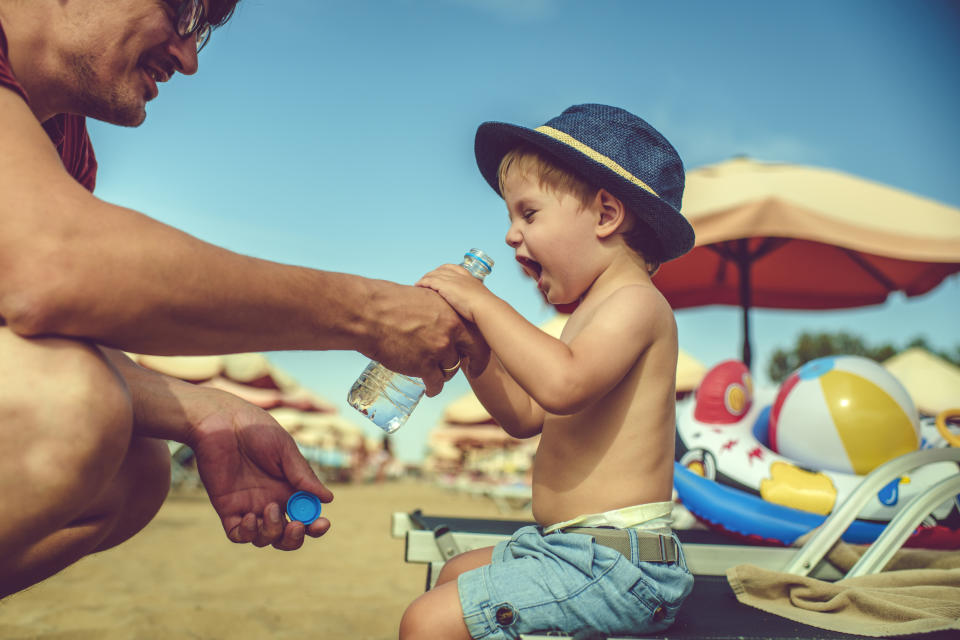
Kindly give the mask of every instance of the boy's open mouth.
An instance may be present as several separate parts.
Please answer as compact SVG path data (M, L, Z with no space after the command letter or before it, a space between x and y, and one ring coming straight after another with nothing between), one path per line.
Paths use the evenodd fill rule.
M528 258L521 256L516 256L516 260L522 267L525 274L533 278L534 280L539 281L542 268L540 264Z

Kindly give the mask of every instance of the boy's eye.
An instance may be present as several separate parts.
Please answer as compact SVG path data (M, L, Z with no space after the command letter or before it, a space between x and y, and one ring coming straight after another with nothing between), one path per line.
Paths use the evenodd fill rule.
M529 222L532 218L536 212L533 210L527 210L522 213L522 216L524 220Z

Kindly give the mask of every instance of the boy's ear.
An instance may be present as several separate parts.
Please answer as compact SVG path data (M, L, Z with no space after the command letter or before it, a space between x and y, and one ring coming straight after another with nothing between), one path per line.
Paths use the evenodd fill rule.
M606 190L601 188L597 194L595 203L599 216L596 227L598 238L606 238L612 235L616 232L621 229L627 217L625 207L621 201Z

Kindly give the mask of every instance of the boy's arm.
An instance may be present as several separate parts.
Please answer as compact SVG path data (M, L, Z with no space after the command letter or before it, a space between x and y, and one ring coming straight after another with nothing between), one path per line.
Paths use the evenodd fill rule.
M491 357L488 366L479 376L473 377L466 374L472 388L478 399L500 426L510 435L517 438L528 438L538 434L542 429L544 418L544 411L530 396L505 370L497 357Z
M575 413L607 394L626 374L629 369L658 335L675 335L676 327L668 305L653 286L631 285L617 290L590 312L592 316L568 344L545 333L530 323L505 302L457 268L442 267L423 278L418 284L435 289L466 319L476 324L506 373L545 411L560 415Z
M529 438L541 432L544 419L544 411L513 378L496 357L490 357L488 363L479 375L472 374L478 368L472 365L465 373L478 399L500 426L509 434L518 438ZM470 300L488 297L499 301L483 284L458 265L442 265L419 280L417 286L435 290L466 320L471 320ZM530 324L518 315L520 322ZM482 330L474 324L478 330L482 338Z
M502 300L486 300L474 310L475 321L493 351L512 378L544 409L552 414L567 415L580 411L608 393L618 384L657 335L667 328L674 332L672 315L663 311L666 305L654 290L637 285L621 288L601 303L578 333L567 343L552 337L533 326Z

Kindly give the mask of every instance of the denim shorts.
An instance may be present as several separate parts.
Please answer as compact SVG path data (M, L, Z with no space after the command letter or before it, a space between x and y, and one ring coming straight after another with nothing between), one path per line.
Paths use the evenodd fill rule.
M461 574L458 579L458 591L466 625L475 640L516 639L520 634L558 632L569 635L588 630L610 635L632 635L655 632L669 627L674 621L680 606L693 587L693 577L687 569L681 548L679 562L672 563L635 562L610 548L595 544L590 536L576 533L553 533L543 536L541 527L527 526L494 547L491 564ZM631 548L636 556L636 530L630 530Z

